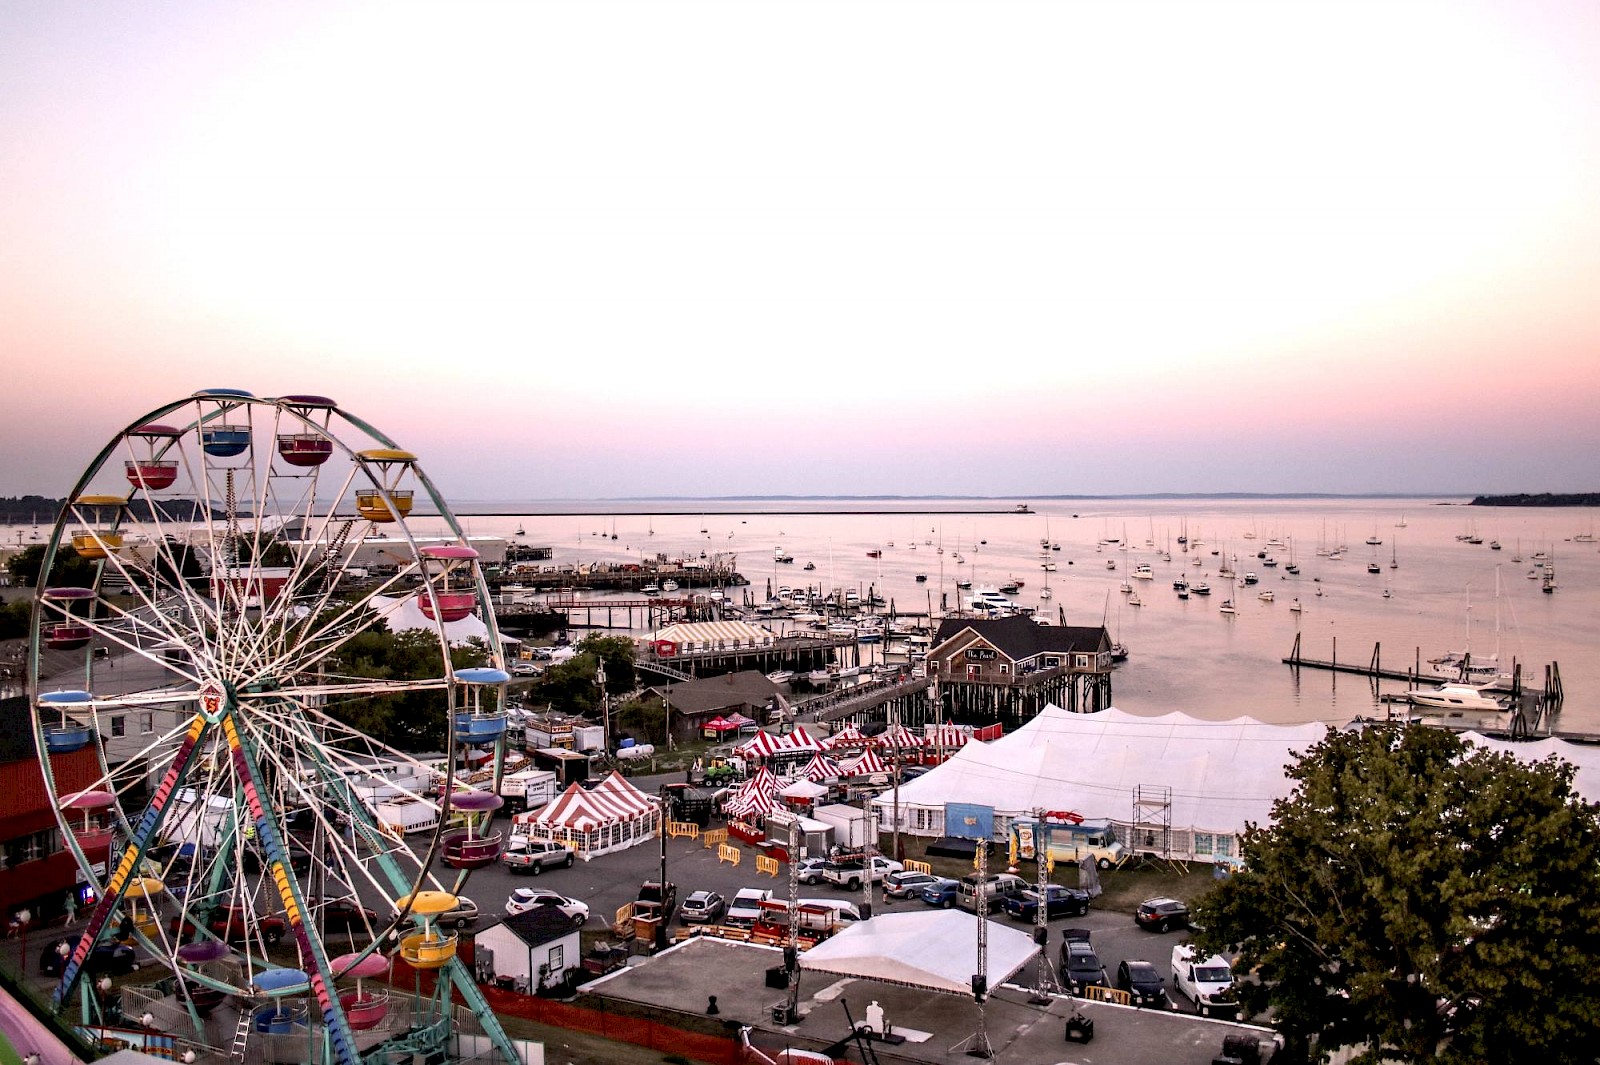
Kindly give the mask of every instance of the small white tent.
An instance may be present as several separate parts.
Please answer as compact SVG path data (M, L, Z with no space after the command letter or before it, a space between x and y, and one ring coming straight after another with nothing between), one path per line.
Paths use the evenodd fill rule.
M971 995L971 976L977 972L977 917L958 909L880 914L869 921L859 922L799 955L802 970L875 980L945 993ZM1007 980L1037 955L1038 949L1030 934L992 922L987 931L987 974L991 987Z

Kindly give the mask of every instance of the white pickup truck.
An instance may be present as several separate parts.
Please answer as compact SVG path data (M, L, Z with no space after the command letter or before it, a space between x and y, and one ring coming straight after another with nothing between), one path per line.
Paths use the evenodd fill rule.
M882 880L891 873L902 871L904 867L901 862L875 855L866 861L850 861L830 863L822 868L822 880L852 891L860 889L864 882L876 883Z
M1232 1016L1238 1010L1232 994L1233 976L1230 964L1218 954L1197 960L1193 947L1187 944L1180 944L1173 947L1171 958L1173 985L1194 1003L1195 1012L1203 1016L1219 1015Z

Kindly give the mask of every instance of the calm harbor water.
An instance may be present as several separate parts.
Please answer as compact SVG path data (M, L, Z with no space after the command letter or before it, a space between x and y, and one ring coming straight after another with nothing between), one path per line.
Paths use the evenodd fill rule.
M1019 603L1046 606L1039 593L1049 580L1051 614L1076 625L1104 622L1131 653L1113 678L1114 703L1128 712L1158 714L1176 710L1214 719L1247 714L1270 722L1342 721L1382 713L1379 691L1401 692L1406 685L1283 665L1299 634L1305 657L1366 663L1380 644L1382 662L1397 669L1463 647L1522 663L1525 676L1538 685L1547 663L1559 663L1567 698L1556 727L1600 734L1600 551L1592 509L1481 508L1433 499L1250 500L1117 499L1034 502L1032 515L1011 514L1009 501L727 500L602 504L538 503L462 505L457 509L468 532L552 547L555 564L733 552L758 598L772 585L877 588L902 611L924 612L958 604L957 579L969 579L976 590L1020 579ZM1236 555L1238 575L1253 569L1261 582L1237 589L1238 616L1217 609L1235 590L1217 571ZM1557 590L1546 595L1532 573L1536 552L1544 552L1555 564ZM1177 575L1210 583L1212 595L1179 601L1171 583ZM1126 577L1144 605L1131 607L1120 587ZM1131 579L1140 562L1152 564L1155 580ZM793 565L774 562L776 547L795 556ZM1318 553L1343 544L1340 561ZM1296 577L1283 570L1292 557L1302 570ZM1062 548L1042 556L1041 538ZM1275 556L1277 567L1264 566L1259 550ZM1456 539L1468 533L1483 539L1475 546ZM1256 598L1266 588L1276 593L1271 603Z

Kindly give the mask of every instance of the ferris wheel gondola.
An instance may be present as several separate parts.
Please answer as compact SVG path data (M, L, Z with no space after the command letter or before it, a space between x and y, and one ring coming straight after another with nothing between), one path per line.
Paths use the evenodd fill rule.
M406 1011L405 1046L428 1053L449 1044L450 990L477 995L436 924L473 869L498 856L497 789L505 749L504 664L478 554L413 455L324 396L263 397L215 388L166 404L119 433L79 477L44 549L29 650L29 683L41 762L63 835L97 901L65 964L54 1001L93 1024L99 1001L81 977L94 948L112 938L129 940L173 974L168 1030L190 1025L193 1046L205 1047L218 1011L238 1009L238 1038L275 1038L286 1023L326 1061L354 1065L387 1037L380 999L359 985L399 957L416 969L441 970L431 1007ZM384 676L364 658L368 634L385 629L412 600L428 622L402 675ZM411 846L378 812L403 803L436 810L428 845ZM470 756L491 769L489 791L463 789L456 777ZM516 1054L480 999L476 1012L503 1058ZM475 616L484 639L462 650L451 628ZM378 721L398 705L406 724L374 738ZM409 750L444 747L441 763L423 764ZM437 853L445 860L444 882L429 866ZM419 519L440 530L423 536Z

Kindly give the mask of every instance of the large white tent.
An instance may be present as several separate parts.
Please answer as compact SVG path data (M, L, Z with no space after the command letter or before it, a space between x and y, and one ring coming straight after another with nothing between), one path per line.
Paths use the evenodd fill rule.
M1002 837L1012 819L1041 810L1073 810L1090 819L1109 819L1120 826L1126 838L1136 823L1147 828L1153 820L1171 827L1153 849L1173 858L1229 859L1237 855L1235 839L1248 822L1266 823L1274 800L1292 791L1283 769L1326 734L1325 724L1275 725L1244 717L1215 722L1177 713L1148 718L1113 709L1091 714L1074 714L1052 705L1016 731L990 742L971 742L943 764L898 789L903 832L931 837L945 834L944 804L961 803L993 807L996 835ZM1135 790L1171 795L1165 812L1145 806L1134 820ZM874 799L881 826L892 824L892 798Z
M1573 791L1586 802L1600 802L1600 747L1572 742L1552 737L1529 741L1508 741L1485 736L1475 732L1463 733L1463 740L1496 753L1510 754L1526 762L1536 762L1553 756L1574 765Z
M870 921L859 922L799 955L802 970L881 981L953 994L971 995L971 976L977 972L977 917L960 910L953 909L879 914ZM987 931L987 977L992 987L1010 978L1037 955L1038 949L1030 934L992 922Z

